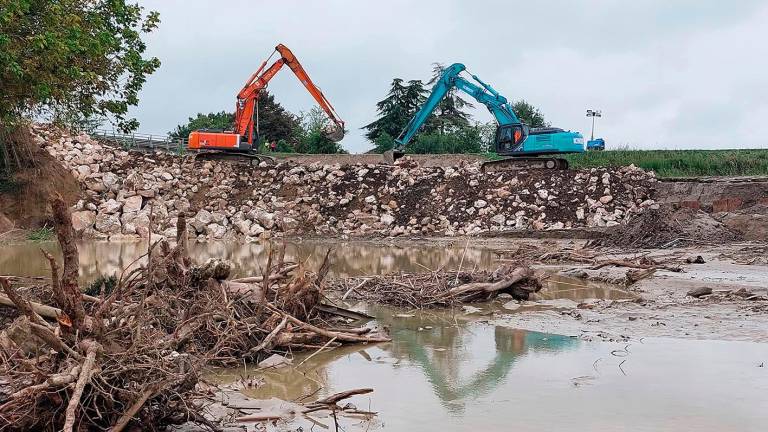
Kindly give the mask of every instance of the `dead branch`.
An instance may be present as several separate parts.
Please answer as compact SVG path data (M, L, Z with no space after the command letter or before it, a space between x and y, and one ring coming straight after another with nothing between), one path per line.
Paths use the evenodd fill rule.
M679 272L683 270L678 266L669 266L654 264L647 264L637 263L626 260L612 259L598 262L589 269L596 270L608 266L628 267L632 268L643 269L662 269L675 272Z
M371 343L380 342L388 342L392 339L382 336L372 336L374 335L365 336L343 332L335 332L323 329L304 322L294 317L289 314L278 309L273 305L267 302L267 308L273 312L282 315L292 322L313 332L328 338L335 338L340 341L351 342L367 342Z
M248 355L251 356L267 348L271 345L274 338L284 329L287 324L288 318L284 316L281 321L264 339L260 344L252 348L248 351Z
M101 346L97 343L93 341L83 341L83 345L87 343L87 354L82 366L74 391L69 401L66 411L66 419L62 430L65 432L71 432L73 428L76 417L76 412L86 384L90 382L94 370L96 355L101 350Z
M159 384L152 384L139 395L139 397L123 415L118 420L112 427L111 432L120 432L128 425L131 420L140 410L145 403L159 391L162 386Z
M497 282L476 282L464 284L451 289L441 295L442 299L454 297L465 297L475 295L479 293L486 294L494 293L500 291L513 287L517 283L525 279L530 279L533 275L533 271L527 267L517 267L507 276L503 279Z
M336 393L325 398L319 400L314 403L319 404L335 404L342 400L350 397L355 395L366 394L373 392L373 389L369 388L361 388L359 389L354 389Z
M0 279L0 284L7 296L0 295L0 303L1 303L16 307L21 313L29 318L32 323L48 326L37 311L45 311L42 307L35 308L29 301L21 297L19 294L5 278ZM57 317L54 313L53 319ZM52 312L48 310L45 310L47 312Z
M58 264L53 256L45 250L41 248L41 252L48 261L49 263L51 274L51 285L54 296L56 296L56 303L60 305L65 303L65 299L60 296L62 292L59 280L59 268Z

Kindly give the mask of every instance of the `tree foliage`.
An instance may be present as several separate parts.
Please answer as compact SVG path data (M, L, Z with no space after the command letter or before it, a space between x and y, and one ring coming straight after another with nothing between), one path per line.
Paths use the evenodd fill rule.
M409 120L405 102L405 97L407 89L401 78L394 78L390 86L390 90L385 98L376 104L378 115L377 119L362 127L367 131L365 135L369 141L375 142L380 135L385 133L392 137L397 137Z
M174 139L186 139L192 131L204 129L217 130L232 130L234 119L234 114L223 111L216 113L212 113L206 114L198 113L196 117L189 117L188 122L182 125L178 125L175 130L169 133L169 136Z
M301 126L297 117L288 111L279 103L275 101L274 97L265 90L261 93L258 103L258 118L260 141L274 141L297 142ZM234 113L222 111L217 113L204 114L198 113L196 117L189 117L187 124L179 125L168 135L175 139L188 137L190 132L201 129L222 130L232 131L234 127Z
M399 136L426 99L427 92L421 80L411 80L406 83L400 78L394 78L386 98L377 103L378 119L362 128L367 130L366 138L373 143L388 143L382 146L391 148L390 141ZM389 139L378 139L385 134ZM377 145L377 152L382 147Z
M454 87L449 90L446 95L438 104L432 116L427 120L425 128L427 132L443 134L457 131L470 126L471 115L463 110L475 107L471 103L467 101L459 94L458 90ZM433 75L427 84L434 85L441 77L445 70L445 66L439 63L433 63Z
M262 139L270 142L283 140L287 142L295 141L297 138L297 131L300 126L300 120L293 114L287 111L280 103L275 101L274 96L265 90L262 90L258 102L258 112L259 134Z
M471 126L447 133L425 133L418 136L411 142L407 149L408 153L425 154L449 154L472 153L479 153L482 151L481 138L479 129Z
M160 66L158 58L144 56L146 46L141 36L153 30L159 22L159 15L155 12L144 13L143 7L125 0L0 0L0 121L7 125L13 124L24 116L45 114L54 119L69 118L89 118L95 115L108 117L122 130L126 131L138 128L138 121L127 117L128 107L138 103L138 94L147 77Z
M330 120L319 106L314 106L310 111L301 113L299 117L300 126L301 124L299 139L295 150L300 153L321 154L342 153L346 153L340 143L332 141L326 137L325 131L331 124Z
M533 128L547 127L549 126L540 110L524 100L520 100L512 104L513 111L519 119Z

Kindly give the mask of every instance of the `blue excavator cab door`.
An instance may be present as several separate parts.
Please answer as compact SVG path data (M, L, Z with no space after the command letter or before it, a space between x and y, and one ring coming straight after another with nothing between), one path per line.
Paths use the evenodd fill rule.
M523 143L528 136L530 129L528 125L521 123L522 124L506 125L501 125L497 128L496 137L496 149L497 153L507 153L517 151L519 151Z

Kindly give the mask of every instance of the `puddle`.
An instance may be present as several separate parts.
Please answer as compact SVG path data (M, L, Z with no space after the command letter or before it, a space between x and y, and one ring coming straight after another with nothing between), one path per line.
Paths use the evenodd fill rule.
M367 242L341 242L303 241L299 242L286 242L286 259L304 262L311 268L318 268L327 250L333 248L331 276L352 276L385 274L399 271L412 272L441 268L456 269L461 265L465 269L494 269L499 265L496 254L488 248L467 247L463 244L402 244L392 245ZM82 282L89 282L101 274L114 274L147 252L146 242L121 242L85 241L78 244ZM201 262L213 257L227 259L234 263L235 276L260 274L259 264L266 262L270 243L207 242L189 244L190 255L194 261ZM0 246L0 274L32 276L48 276L47 261L42 257L39 248L55 251L59 246L54 242L40 243L26 242L21 244Z
M224 383L242 376L254 377L262 384L242 392L254 397L293 400L309 394L314 399L351 388L374 387L372 394L349 399L360 409L378 411L378 417L372 422L356 420L341 424L344 430L500 431L504 430L557 431L673 430L682 431L762 430L768 421L768 368L758 366L768 361L768 345L753 343L646 339L641 343L621 344L583 341L573 338L496 326L448 312L408 314L382 307L372 307L367 310L391 331L393 342L369 347L348 347L318 354L300 366L262 373L244 369L221 371L215 378ZM312 424L300 419L290 430L311 428ZM305 357L296 357L295 366Z

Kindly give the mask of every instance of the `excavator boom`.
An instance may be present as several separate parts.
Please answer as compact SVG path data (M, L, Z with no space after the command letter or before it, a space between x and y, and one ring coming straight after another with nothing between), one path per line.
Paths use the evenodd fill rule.
M335 125L336 126L326 132L327 137L334 141L340 141L344 135L344 123L340 118L333 107L318 87L312 81L309 76L294 55L286 46L280 44L276 47L276 51L280 53L283 59L299 80L313 97Z

